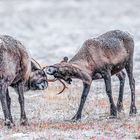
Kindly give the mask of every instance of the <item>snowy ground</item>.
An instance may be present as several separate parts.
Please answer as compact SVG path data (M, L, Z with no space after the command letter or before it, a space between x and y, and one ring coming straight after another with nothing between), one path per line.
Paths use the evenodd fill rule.
M11 88L10 88L12 100L12 112L16 127L10 130L3 126L3 114L0 106L0 139L7 140L30 140L34 139L51 140L70 140L74 139L79 140L92 140L99 139L97 140L128 139L140 139L140 69L140 31L139 33L140 25L140 4L139 0L68 0L70 1L62 0L0 0L0 34L7 34L15 37L23 42L27 48L29 48L31 55L36 59L44 66L58 62L65 56L72 57L86 39L98 36L100 34L113 29L117 29L129 31L135 37L135 45L134 72L136 83L136 102L138 113L135 117L129 117L130 97L130 92L127 79L125 88L124 103L124 112L118 115L118 119L109 119L109 108L108 99L105 93L103 80L93 82L93 85L84 108L83 113L82 120L76 123L72 123L68 121L72 118L78 107L82 89L82 85L80 81L75 80L62 95L55 95L60 90L61 86L59 83L51 84L47 90L43 91L31 92L25 93L26 103L26 110L30 125L26 127L19 126L19 118L20 114L19 109L19 105L17 100L17 96ZM115 101L117 101L119 84L117 77L112 78L113 93Z

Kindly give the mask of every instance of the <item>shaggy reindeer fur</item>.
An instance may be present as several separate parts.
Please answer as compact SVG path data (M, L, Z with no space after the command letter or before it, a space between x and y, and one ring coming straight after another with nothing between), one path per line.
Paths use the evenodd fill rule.
M32 63L30 57L27 52L26 48L18 41L9 36L0 36L0 98L4 115L5 119L5 124L9 127L11 127L13 122L10 106L11 102L8 89L9 86L13 87L18 94L19 96L19 100L21 112L21 124L25 125L26 123L27 125L27 120L24 108L24 98L23 94L26 89L26 91L32 89L32 90L43 89L47 88L47 77L43 70L37 68L33 62Z
M83 46L82 47L74 57L68 62L64 62L56 64L51 66L46 70L48 74L53 75L54 75L54 77L60 78L64 80L68 83L71 83L73 77L74 78L78 78L82 80L83 82L83 90L80 103L79 108L76 114L73 118L73 120L77 120L81 118L81 116L82 110L91 86L92 80L100 79L103 78L105 83L106 91L107 94L109 99L110 105L110 111L111 115L116 117L117 115L117 108L119 112L120 111L121 111L123 107L123 92L124 88L125 74L122 70L125 69L128 75L131 92L131 99L130 114L136 114L135 97L135 81L133 75L133 61L134 43L133 39L130 34L127 33L122 31L117 30L111 31L110 31L96 38L90 39L84 42ZM120 88L118 102L116 108L114 101L113 101L111 85L111 76L114 75L115 73L118 77L120 81Z

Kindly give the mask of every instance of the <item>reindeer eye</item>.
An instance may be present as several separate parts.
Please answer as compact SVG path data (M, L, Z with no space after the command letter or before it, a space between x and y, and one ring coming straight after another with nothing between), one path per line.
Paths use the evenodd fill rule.
M64 76L65 72L66 71L61 71L61 75L62 73Z
M44 74L45 76L45 72L42 71L38 71L38 74L43 76Z
M62 74L63 71L63 68L59 68L59 70Z

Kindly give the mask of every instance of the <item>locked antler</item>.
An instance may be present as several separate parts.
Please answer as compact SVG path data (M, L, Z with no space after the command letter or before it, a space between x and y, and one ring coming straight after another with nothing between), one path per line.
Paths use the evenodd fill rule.
M47 79L49 83L50 82L56 82L58 80L61 84L62 82L63 88L58 94L57 92L58 95L62 93L67 87L63 81L57 78L53 78L55 79ZM45 66L43 69L47 68L49 66Z
M62 82L63 88L59 93L56 94L60 94L67 88L65 84L62 80L55 78L53 79L47 79L48 82L54 82L58 80L61 84ZM34 59L32 58L33 61L38 65L40 69L42 69L41 65ZM48 66L44 67L43 69L47 67Z
M38 68L42 69L41 65L33 58L30 58L40 67Z
M61 84L62 82L63 88L58 94L57 92L58 95L62 93L67 87L63 81L59 79L57 79Z

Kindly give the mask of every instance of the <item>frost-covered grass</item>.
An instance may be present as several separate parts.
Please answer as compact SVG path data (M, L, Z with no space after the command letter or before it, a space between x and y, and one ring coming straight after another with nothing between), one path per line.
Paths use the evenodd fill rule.
M20 115L19 110L19 106L17 100L17 96L12 91L12 110L14 119L16 126L10 130L3 126L3 119L0 120L0 127L1 131L0 134L0 138L12 140L11 139L43 139L57 140L60 139L66 139L70 140L75 139L83 140L92 139L90 140L99 139L103 139L107 140L114 139L132 139L139 138L140 126L140 100L139 96L136 100L138 111L138 115L131 117L129 117L130 97L129 93L125 93L124 98L124 111L118 114L118 119L109 119L109 106L108 99L105 93L104 88L102 81L100 81L100 87L96 88L99 83L93 82L97 86L90 90L90 94L85 105L81 121L75 122L71 122L70 118L71 119L76 112L80 100L81 90L81 83L76 80L73 84L66 89L65 92L60 95L55 94L61 89L61 85L59 83L51 84L49 88L42 92L29 92L25 94L26 106L26 111L29 121L29 126L24 127L19 125L19 117ZM113 90L118 88L117 84L113 84ZM117 100L117 96L116 91L114 95L115 103ZM0 114L1 118L3 117L2 111ZM136 93L138 94L139 92L137 89ZM95 91L98 90L98 92Z
M109 119L109 105L107 96L105 92L103 80L94 81L85 105L83 112L82 120L75 123L69 121L76 112L78 107L82 90L82 83L75 79L72 84L60 95L56 95L60 90L61 86L58 82L50 84L48 89L44 91L30 92L25 93L26 111L29 122L29 126L23 127L19 125L20 108L17 100L17 96L11 88L10 88L12 101L12 113L16 126L10 130L3 126L3 113L0 105L0 139L7 140L20 140L18 139L29 140L33 139L68 140L76 139L81 140L93 140L97 139L101 140L124 139L140 139L140 69L140 34L139 30L140 24L140 13L139 11L140 7L139 0L102 0L68 0L70 1L62 0L0 0L0 34L7 34L15 37L23 42L30 52L32 56L40 62L43 66L52 64L60 61L65 56L72 57L86 39L94 37L109 30L115 29L126 30L134 35L135 41L134 70L134 74L136 82L136 103L138 111L137 116L129 117L130 99L130 92L128 83L128 79L126 79L124 98L124 112L118 114L118 119ZM115 102L117 102L119 83L117 78L113 76L112 81L113 95Z

